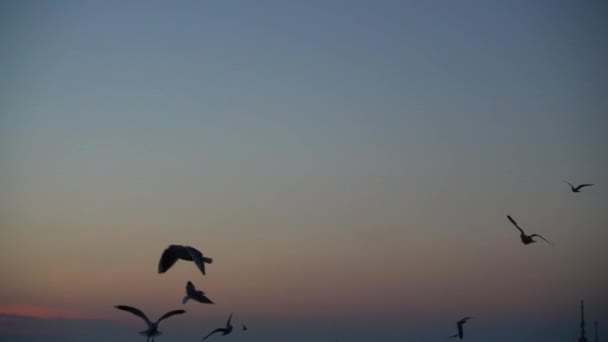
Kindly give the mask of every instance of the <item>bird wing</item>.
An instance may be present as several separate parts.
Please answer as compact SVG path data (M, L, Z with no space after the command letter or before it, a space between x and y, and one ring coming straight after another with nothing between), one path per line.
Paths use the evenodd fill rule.
M524 233L523 229L518 226L518 225L513 218L509 215L507 215L507 217L512 224L522 233Z
M575 190L579 190L584 187L593 186L593 184L579 184L581 185L577 186Z
M158 269L158 273L164 273L175 264L178 259L177 255L174 252L171 248L168 248L164 250L164 251L159 262Z
M213 331L203 338L201 339L203 340L207 339L209 337L214 334L218 332L222 332L226 329L220 328L214 330Z
M572 190L573 189L574 191L575 187L569 182L564 180L564 182L570 186Z
M463 324L458 324L458 333L459 337L463 336Z
M161 316L156 322L157 324L161 321L170 317L174 315L183 314L187 312L184 310L173 310L171 311L170 311Z
M231 323L231 319L233 314L231 313L226 323L226 327L228 327L232 324L229 323Z
M203 256L201 252L196 249L192 247L187 246L186 249L188 253L191 257L193 261L197 266L202 273L204 276L205 274L205 264L203 260Z
M551 245L553 245L553 243L551 243L551 242L540 235L538 234L533 234L529 236L532 237L538 237L542 239Z
M186 286L186 292L189 293L190 293L196 290L195 287L191 281L188 281L187 285Z
M456 335L452 335L448 337L449 339L458 337L458 334L454 334Z
M192 298L193 299L201 303L212 304L214 304L209 298L205 296L203 291L196 291Z
M242 323L243 330L247 330L247 327L243 324Z
M118 305L114 307L116 308L125 311L129 312L143 319L147 324L149 327L151 324L151 322L145 314L140 310L136 308L128 306L122 305Z

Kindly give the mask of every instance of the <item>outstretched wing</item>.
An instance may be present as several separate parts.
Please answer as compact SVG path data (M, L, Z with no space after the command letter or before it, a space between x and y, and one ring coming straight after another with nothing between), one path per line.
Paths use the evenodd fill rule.
M551 243L551 242L540 235L538 234L533 234L529 236L532 237L538 237L542 239L551 245L553 245L553 243Z
M158 273L164 273L175 264L178 259L177 255L173 251L170 246L169 248L165 249L163 253L159 262L158 269Z
M149 327L151 323L147 316L140 310L136 308L128 306L122 305L118 305L114 307L116 308L125 311L129 312L143 319Z
M205 264L203 260L203 256L201 252L194 248L187 245L186 249L192 260L197 266L202 273L204 276L205 274Z
M172 310L174 311L170 311L161 316L156 322L158 324L159 322L172 316L175 315L186 313L186 311L184 310Z
M216 329L209 334L203 338L201 339L203 340L207 339L209 337L214 334L218 332L223 332L224 330L223 328L219 328L217 329Z
M466 317L462 318L459 322L458 320L458 324L463 324L467 322L468 320L472 318L473 317Z
M226 327L229 327L231 324L231 319L233 314L231 313L226 323Z
M203 291L196 291L193 297L192 298L197 301L201 303L212 304L214 304L209 298L205 296Z
M512 224L523 234L524 232L522 228L520 228L513 218L509 215L507 215L507 217Z
M577 190L577 191L584 187L594 186L592 185L594 184L579 184L581 185L577 186L575 190Z
M458 337L458 334L454 334L456 335L452 335L448 337L449 339Z
M572 190L575 190L575 187L569 182L564 180L564 182L570 186Z
M195 287L191 281L188 281L187 285L186 286L186 291L187 293L191 293L191 292L195 291Z

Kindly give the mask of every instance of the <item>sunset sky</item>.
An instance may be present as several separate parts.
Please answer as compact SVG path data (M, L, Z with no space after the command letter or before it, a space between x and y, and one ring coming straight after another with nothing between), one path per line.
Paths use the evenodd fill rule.
M116 304L135 305L154 319L169 310L184 308L188 314L162 322L160 342L196 340L223 324L232 311L237 331L210 341L443 341L457 330L455 322L466 315L475 317L465 325L466 342L573 342L578 334L579 300L586 299L589 332L597 319L604 339L608 334L608 100L608 4L604 1L171 1L9 1L0 1L0 322L0 341L146 341L136 333L145 329L142 319L113 308ZM164 275L156 273L160 254L170 244L192 245L214 260L203 277L192 263L180 261ZM555 243L524 246L506 216L510 213L528 233L540 233ZM180 303L188 279L205 292L216 304ZM576 195L564 181L597 184ZM242 321L251 328L240 332Z

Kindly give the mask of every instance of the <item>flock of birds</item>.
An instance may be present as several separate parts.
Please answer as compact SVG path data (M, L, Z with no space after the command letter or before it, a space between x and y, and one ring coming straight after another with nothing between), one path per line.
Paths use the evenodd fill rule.
M551 245L553 245L549 240L538 234L527 235L524 231L510 215L507 215L508 220L520 231L520 239L524 245L528 245L536 242L533 238L537 237L545 241ZM464 330L463 325L470 319L473 317L465 317L460 320L456 323L458 332L455 334L448 337L451 338L459 338L461 341L464 337ZM570 186L571 192L576 193L580 193L582 188L591 186L594 184L582 184L575 186L567 181L563 181Z
M161 256L158 267L158 273L162 274L166 272L179 260L193 261L203 275L205 275L205 264L211 264L213 259L206 257L197 249L189 246L175 245L171 245L165 249ZM169 311L153 322L140 310L134 307L123 305L117 305L115 308L131 313L143 319L147 325L147 329L139 333L147 337L146 342L154 342L154 338L162 334L158 327L160 322L172 316L187 313L182 309ZM187 300L193 300L205 304L215 304L201 290L197 290L192 282L188 281L186 285L186 294L182 300L182 304L186 304ZM221 333L222 336L228 335L233 331L233 327L231 323L232 317L231 313L224 327L217 328L201 339L204 340L217 333ZM242 330L246 331L247 327L242 323Z
M198 250L189 246L175 245L171 245L162 253L158 267L158 272L161 274L166 272L179 260L192 261L199 269L204 276L205 274L205 264L211 264L213 259L206 257ZM158 330L158 326L161 321L172 316L186 313L186 310L173 310L166 313L153 322L140 310L130 306L118 305L114 308L129 312L143 319L147 325L147 329L139 333L147 337L147 342L153 342L155 337L163 334ZM186 285L186 294L181 302L185 305L188 300L193 300L205 304L214 304L202 291L197 289L190 280ZM527 235L511 216L507 215L508 220L520 231L520 237L523 244L528 245L535 242L534 238L537 237L552 245L550 241L538 234ZM230 334L234 329L231 323L232 315L231 313L224 327L217 328L201 339L204 340L217 333L223 336ZM461 340L464 338L464 324L473 317L464 317L456 323L457 327L457 333L452 335L448 338L457 338ZM594 185L592 184L582 184L575 186L568 182L564 181L570 186L573 193L579 193L582 188ZM242 323L242 330L246 331L247 327Z

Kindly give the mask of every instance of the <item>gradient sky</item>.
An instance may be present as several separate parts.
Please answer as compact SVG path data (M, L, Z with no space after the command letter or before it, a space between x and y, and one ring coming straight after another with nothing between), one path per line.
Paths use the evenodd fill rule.
M180 306L185 284L190 279L218 304L211 306L187 304L188 315L163 322L164 342L193 339L222 324L230 311L252 328L247 336L238 331L221 341L442 341L455 330L455 322L463 316L476 317L466 325L468 341L519 342L574 341L577 332L579 299L586 298L589 320L599 319L601 330L608 336L608 209L608 6L602 1L80 1L1 1L0 6L0 266L0 341L131 341L144 326L138 318L111 308L118 303L137 306L153 317ZM155 273L162 249L173 243L193 245L215 260L204 279L192 264L180 262L164 276ZM529 232L541 233L556 244L523 246L505 215L510 214ZM564 181L597 183L582 194L571 194Z

